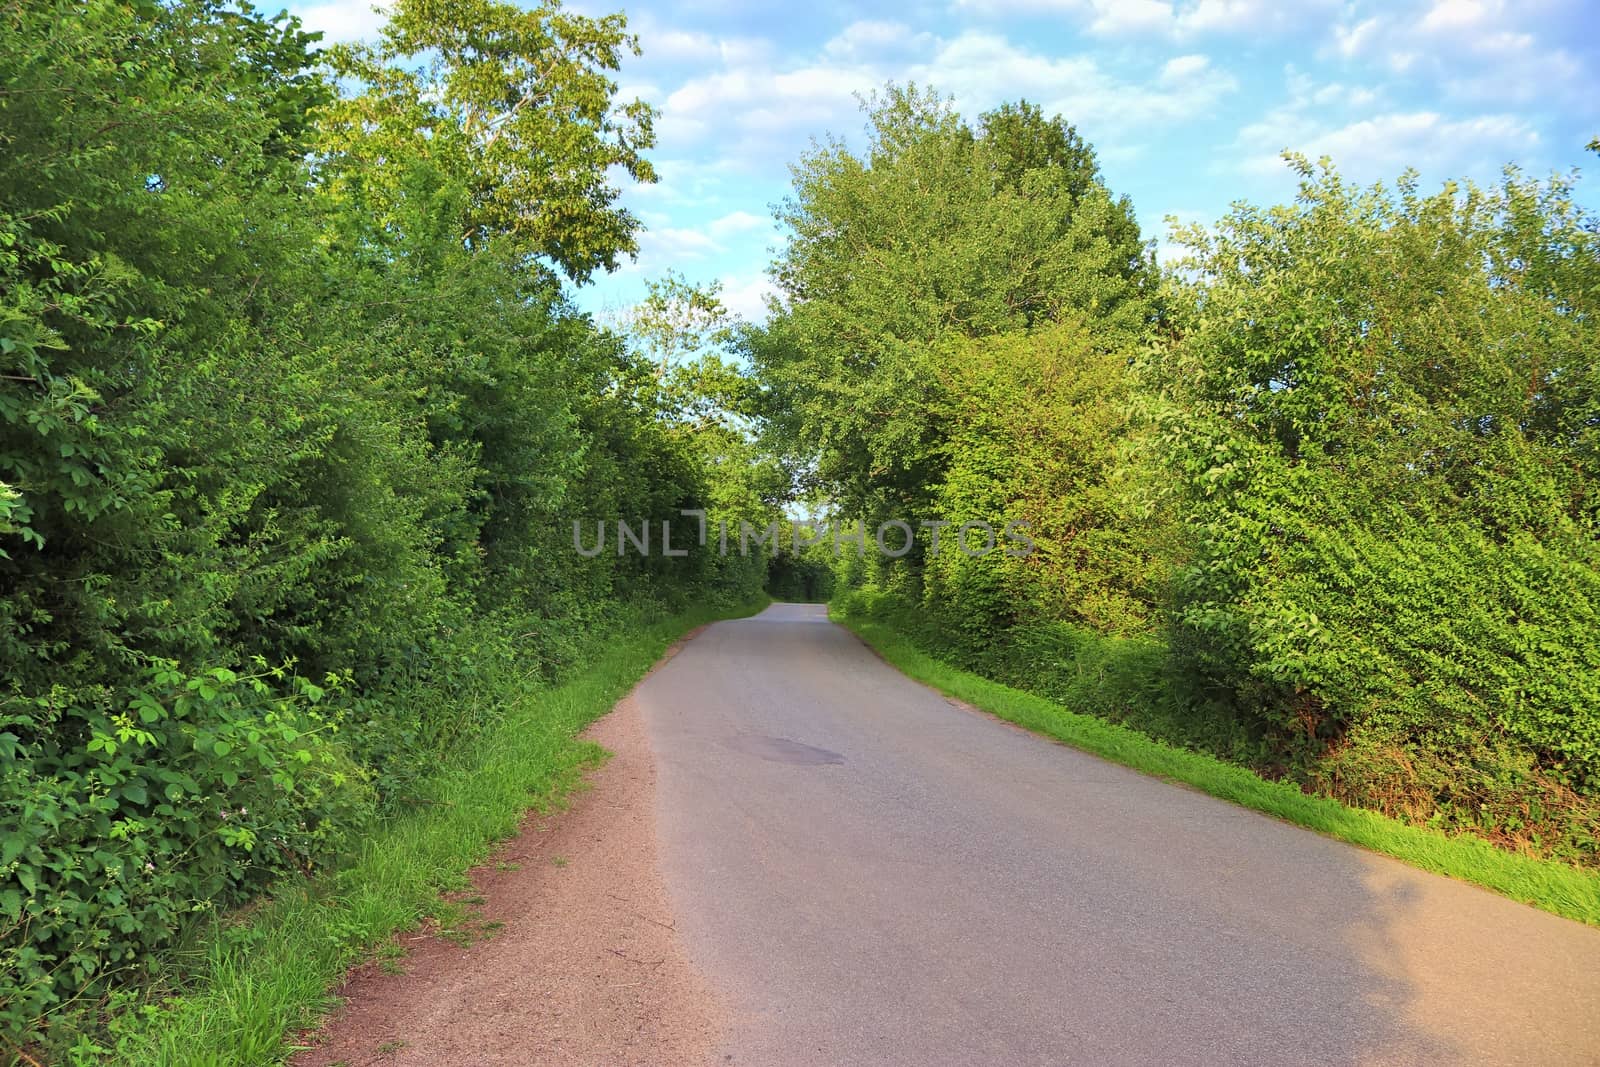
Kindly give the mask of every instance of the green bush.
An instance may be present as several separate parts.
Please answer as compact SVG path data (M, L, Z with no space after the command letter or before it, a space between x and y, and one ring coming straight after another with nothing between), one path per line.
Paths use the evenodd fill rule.
M340 714L324 708L328 691L304 678L260 667L245 676L223 667L188 676L170 662L159 662L126 694L113 690L7 700L0 715L0 829L0 961L9 979L0 1007L0 1026L8 1033L22 1033L63 998L147 972L157 950L198 915L241 903L279 874L311 871L344 850L370 810L370 788L339 739Z
M1269 733L1273 765L1348 800L1591 863L1600 860L1593 829L1600 806L1600 545L1595 538L1595 367L1579 354L1595 347L1591 284L1596 240L1561 183L1541 186L1511 175L1499 190L1452 189L1428 198L1403 181L1398 193L1349 189L1334 174L1301 164L1304 183L1296 207L1267 213L1240 209L1213 235L1195 235L1200 273L1181 341L1154 361L1150 377L1170 404L1161 417L1195 561L1178 575L1175 646L1193 670L1225 690Z

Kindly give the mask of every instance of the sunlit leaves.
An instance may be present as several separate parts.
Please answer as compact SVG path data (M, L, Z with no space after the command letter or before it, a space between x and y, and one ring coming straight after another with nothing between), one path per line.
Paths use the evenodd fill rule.
M458 219L458 240L476 246L501 237L579 280L635 251L636 218L615 204L612 167L643 183L655 180L654 170L642 153L653 145L653 111L641 101L617 102L614 75L624 54L638 49L620 13L591 18L566 12L554 1L529 9L496 0L400 0L377 45L341 45L328 52L335 73L359 87L322 111L319 173L330 191L374 218L373 240L392 239L408 161L423 159L467 194Z

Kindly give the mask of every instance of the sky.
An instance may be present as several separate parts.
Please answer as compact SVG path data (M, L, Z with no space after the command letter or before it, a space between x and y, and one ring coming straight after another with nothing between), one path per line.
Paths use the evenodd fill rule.
M720 282L728 308L752 320L763 318L767 267L780 240L771 210L789 191L789 167L815 139L835 135L860 146L865 122L857 98L891 80L935 87L970 118L1004 101L1026 99L1066 118L1095 147L1108 188L1131 198L1147 238L1169 257L1167 216L1186 222L1214 222L1236 200L1275 204L1292 198L1295 180L1279 157L1285 148L1331 159L1349 179L1390 182L1409 166L1419 170L1425 190L1450 179L1494 180L1508 161L1533 174L1600 169L1600 158L1584 148L1600 131L1600 0L905 0L901 4L811 2L764 5L728 0L664 0L622 4L583 0L566 5L588 15L624 9L642 50L618 75L620 96L643 99L657 108L654 186L623 183L621 201L644 222L639 258L577 292L579 306L606 315L640 299L645 281L672 269L697 282ZM290 4L309 26L336 40L371 36L383 19L363 1ZM1580 182L1581 201L1600 207L1600 173Z

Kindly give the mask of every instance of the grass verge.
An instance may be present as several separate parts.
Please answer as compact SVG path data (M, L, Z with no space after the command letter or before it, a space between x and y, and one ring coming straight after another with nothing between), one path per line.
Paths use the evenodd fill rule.
M698 625L759 610L766 600L739 609L694 611L616 634L584 670L563 684L529 694L507 710L503 718L443 761L425 805L381 827L339 873L303 884L270 900L240 923L214 929L197 950L202 957L183 969L198 976L182 994L119 1013L108 1040L82 1042L67 1062L212 1067L276 1064L295 1050L288 1042L295 1031L313 1025L331 1005L329 990L350 967L369 956L384 939L441 912L440 891L466 887L466 870L488 857L494 844L515 834L526 811L555 805L576 783L584 769L603 757L603 750L575 735L624 696L673 642Z
M1478 885L1558 915L1600 927L1600 876L1557 862L1506 852L1478 838L1447 835L1305 793L1291 783L1267 781L1244 767L1158 741L1127 727L1073 711L1051 701L949 666L916 647L907 636L879 622L830 610L830 617L851 630L891 664L911 678L1004 719L1093 754L1155 776L1193 786L1209 794L1434 872Z

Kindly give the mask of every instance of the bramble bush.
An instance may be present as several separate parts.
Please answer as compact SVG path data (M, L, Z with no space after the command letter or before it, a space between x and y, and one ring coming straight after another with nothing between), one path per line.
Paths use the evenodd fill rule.
M0 1028L20 1034L63 999L114 977L121 981L149 972L159 950L197 916L241 903L282 873L308 873L340 854L371 809L370 788L339 737L340 716L324 704L340 680L323 685L260 663L247 675L222 666L190 676L170 661L154 662L135 686L7 699L0 717L0 810L6 812L0 842L0 961L13 982L0 1005Z

